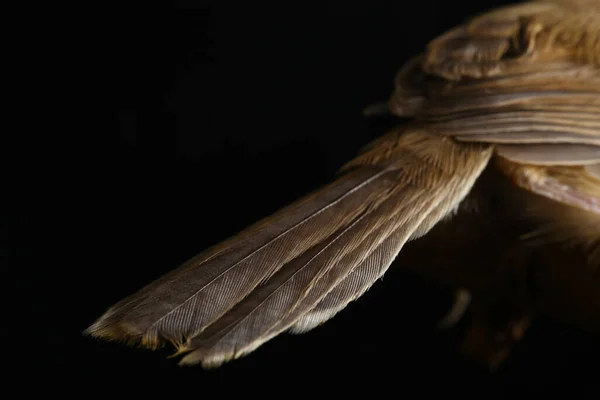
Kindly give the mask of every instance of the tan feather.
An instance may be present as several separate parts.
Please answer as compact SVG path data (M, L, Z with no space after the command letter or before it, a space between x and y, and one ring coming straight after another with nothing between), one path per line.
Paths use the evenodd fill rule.
M344 168L345 175L338 181L304 200L285 209L212 250L197 257L178 269L113 307L87 331L99 337L140 341L144 345L155 346L164 341L174 342L181 352L202 348L183 359L182 363L192 363L201 353L205 365L213 365L247 352L280 331L288 328L294 321L311 308L371 253L394 231L402 226L404 237L397 245L399 249L404 241L411 237L423 221L422 234L460 202L489 158L491 149L479 146L458 146L450 140L414 128L408 132L393 132L374 149L368 150ZM301 312L277 329L283 318L290 313L318 281L323 285L302 306ZM429 212L418 213L419 208L441 206L428 220ZM242 318L236 331L223 330L231 325L231 319ZM333 266L341 266L327 279L321 280ZM313 259L305 259L320 246L325 246ZM464 182L461 170L471 178ZM263 305L265 293L269 300ZM418 220L409 220L413 214Z
M559 131L553 130L547 131L541 130L537 131L531 130L520 132L509 132L478 134L471 134L463 136L454 136L455 140L465 142L482 142L504 144L513 144L517 143L528 144L535 144L539 143L552 144L559 144L563 143L570 144L587 144L600 146L600 138L590 138L589 136L577 135L567 131Z
M523 164L540 165L579 165L594 164L600 162L600 146L573 144L504 144L497 146L497 151L499 155L509 160Z
M388 188L393 186L394 182L385 178L386 169L366 166L362 169L353 171L327 187L249 228L235 237L196 257L152 284L118 303L109 310L86 331L92 335L112 339L134 340L151 347L158 345L162 338L178 343L198 333L221 316L283 265L326 238L378 201L378 197Z
M425 132L409 132L403 135L391 134L397 141L394 153L397 187L391 195L371 212L358 219L347 229L332 237L308 259L294 260L230 312L197 337L187 342L186 350L195 350L182 359L182 363L188 365L200 362L206 367L217 366L230 359L242 356L252 351L266 341L287 329L316 305L366 259L393 233L396 240L394 255L422 224L427 224L427 230L454 208L468 192L490 157L490 149L478 147L462 149L444 139L433 136ZM356 159L356 164L370 160L367 153ZM429 141L430 146L419 146ZM431 215L436 217L432 220L426 220ZM432 141L442 143L438 147ZM454 146L447 152L446 146Z
M191 341L188 347L196 350L181 360L183 364L192 364L201 360L205 367L217 366L230 359L245 355L279 332L270 332L278 323L289 315L306 294L313 291L314 286L319 286L319 276L344 276L344 271L338 271L334 274L326 274L335 266L341 266L345 269L350 269L365 253L369 255L371 243L386 230L387 226L380 226L382 221L394 216L387 213L400 202L409 207L413 204L401 195L393 197L374 213L359 219L348 228L319 245L314 251L285 266L264 285L260 287L248 298L199 336Z

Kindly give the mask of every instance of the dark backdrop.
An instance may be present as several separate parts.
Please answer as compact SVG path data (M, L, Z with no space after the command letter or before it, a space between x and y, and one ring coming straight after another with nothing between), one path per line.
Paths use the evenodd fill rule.
M76 59L84 47L86 56L73 65L84 95L78 99L92 114L80 127L80 136L64 146L70 179L57 208L49 206L11 216L19 223L9 239L17 290L27 294L28 314L17 319L38 355L35 362L29 357L21 357L22 366L33 367L68 387L73 382L86 382L82 395L101 387L113 391L168 388L174 396L186 391L195 396L239 394L273 397L324 394L407 397L445 393L450 396L470 393L500 399L522 393L552 393L558 386L579 392L589 382L596 357L583 333L547 320L536 326L501 371L492 375L453 352L454 336L437 332L434 325L450 304L451 292L406 272L392 270L362 298L322 327L302 336L282 335L245 358L213 371L180 368L162 352L156 353L96 342L80 333L110 305L199 252L330 180L338 168L384 128L382 123L365 121L360 112L366 104L388 98L396 69L435 36L472 15L504 2L393 1L241 2L237 4L188 0L175 2L160 9L144 6L97 7L102 20L93 25L91 39L72 49Z

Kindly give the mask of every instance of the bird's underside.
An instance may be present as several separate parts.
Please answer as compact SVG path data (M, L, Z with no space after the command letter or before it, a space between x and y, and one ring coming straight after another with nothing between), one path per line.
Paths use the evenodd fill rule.
M137 343L152 349L166 342L175 344L183 365L215 366L249 353L281 332L303 333L325 322L370 288L398 256L402 264L452 284L468 288L488 314L502 305L517 310L503 321L514 329L533 309L573 316L572 320L600 333L600 280L597 272L600 265L600 0L526 2L485 13L433 40L424 52L406 64L397 74L395 90L388 103L390 113L411 119L365 147L359 156L343 167L337 180L193 258L175 270L114 305L86 331L96 337ZM575 312L569 312L528 295L517 295L500 282L509 274L524 274L508 255L517 254L520 260L543 259L557 247L554 242L570 246L576 266L542 262L539 293L558 293ZM476 273L465 267L474 263L468 257L475 221L524 226L493 242L498 255L493 268L479 264ZM455 249L437 270L426 247L446 245ZM505 232L493 223L476 236L490 238ZM471 217L463 236L446 226ZM478 344L485 329L478 327L471 336ZM406 242L425 236L402 250ZM583 287L589 288L587 297L580 295ZM481 273L486 279L470 279Z

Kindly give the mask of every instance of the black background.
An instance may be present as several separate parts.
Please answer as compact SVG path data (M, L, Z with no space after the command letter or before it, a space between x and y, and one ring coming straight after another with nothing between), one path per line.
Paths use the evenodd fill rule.
M199 252L332 179L337 169L384 128L378 123L365 120L360 112L365 105L388 98L396 69L435 36L472 15L505 2L388 1L252 2L204 2L188 0L171 3L160 9L146 6L97 8L93 13L103 17L85 30L88 20L82 16L78 26L90 37L70 46L71 68L81 96L74 99L87 109L77 137L61 144L62 164L55 172L44 174L45 165L38 168L49 192L32 192L48 200L34 211L24 206L8 217L18 223L6 238L15 286L28 312L13 318L35 356L21 355L18 365L60 377L54 382L86 382L85 393L99 386L112 391L168 388L174 396L184 392L196 396L240 394L272 397L321 394L393 396L478 394L489 398L503 398L526 393L551 394L558 388L567 388L575 399L596 391L591 383L597 358L591 340L582 333L549 320L539 321L500 372L492 375L453 352L454 335L435 331L435 323L448 307L452 292L393 267L364 297L322 327L302 336L281 335L249 356L213 371L178 367L167 351L155 353L84 338L80 333L110 305Z

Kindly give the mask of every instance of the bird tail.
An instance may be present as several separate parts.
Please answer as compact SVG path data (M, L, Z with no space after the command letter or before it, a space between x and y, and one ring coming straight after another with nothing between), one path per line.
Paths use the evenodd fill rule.
M179 354L187 353L180 362L185 365L201 364L205 367L213 367L247 354L283 331L304 332L326 321L366 291L386 270L406 242L424 234L443 218L457 208L489 161L491 150L487 145L454 142L417 127L411 127L391 132L365 148L361 155L344 167L337 180L195 257L173 271L111 307L86 332L98 338L133 341L152 348L168 341L176 345Z

